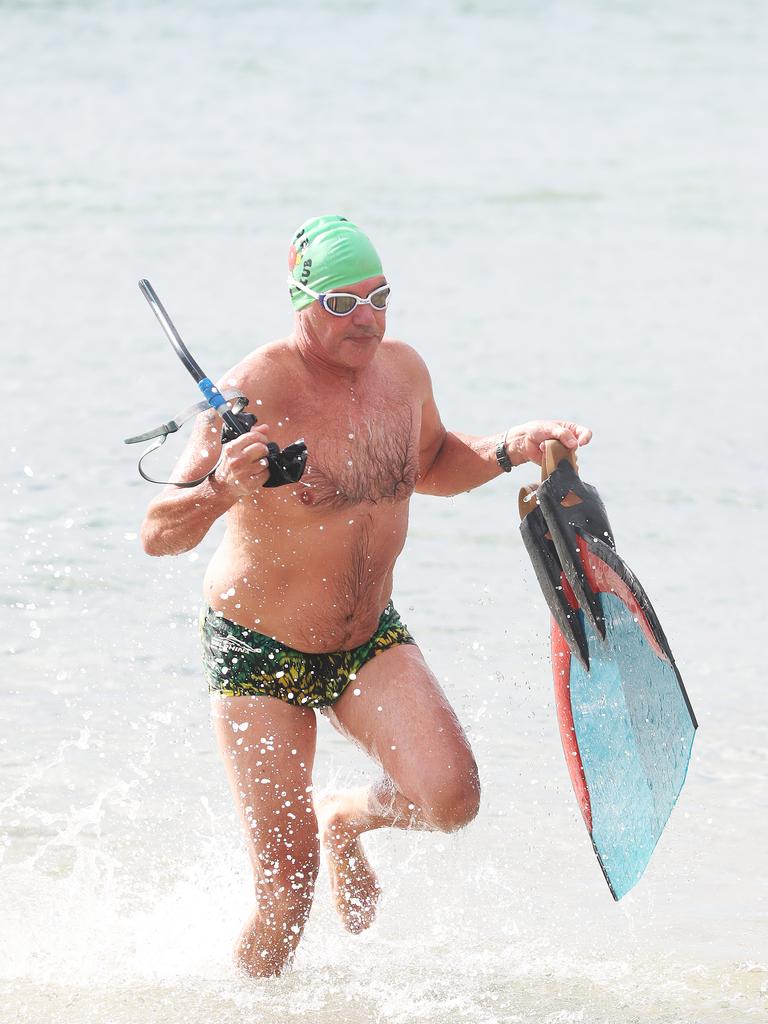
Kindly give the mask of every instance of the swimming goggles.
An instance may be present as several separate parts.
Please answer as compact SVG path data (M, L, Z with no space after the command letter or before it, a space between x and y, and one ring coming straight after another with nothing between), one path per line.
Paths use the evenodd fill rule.
M296 287L320 302L324 309L334 316L342 317L350 314L360 305L370 304L375 310L386 310L390 295L390 286L385 284L375 289L365 299L351 293L339 292L318 293L293 278L289 277L287 281L290 287Z

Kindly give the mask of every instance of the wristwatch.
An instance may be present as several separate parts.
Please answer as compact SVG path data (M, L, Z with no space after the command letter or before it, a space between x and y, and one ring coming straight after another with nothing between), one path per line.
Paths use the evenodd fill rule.
M504 472L511 472L513 467L506 450L506 439L507 435L505 434L502 440L500 440L496 447L495 452L497 462Z

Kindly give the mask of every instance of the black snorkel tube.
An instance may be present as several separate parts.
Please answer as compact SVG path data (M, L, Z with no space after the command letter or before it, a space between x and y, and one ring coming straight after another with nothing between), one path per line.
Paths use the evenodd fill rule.
M197 486L213 473L221 461L221 455L212 470L200 478L190 481L161 481L148 476L141 467L144 458L163 444L169 434L177 431L184 422L208 408L212 409L223 419L222 445L248 432L257 421L254 415L243 411L249 402L246 396L233 388L222 393L200 367L181 338L163 305L149 281L142 278L139 286L178 357L196 382L205 400L185 410L175 418L157 428L127 439L123 443L130 444L151 440L155 442L143 453L138 465L140 475L150 482L185 487ZM269 475L263 486L274 487L298 482L306 468L307 450L302 438L281 450L275 442L267 443Z

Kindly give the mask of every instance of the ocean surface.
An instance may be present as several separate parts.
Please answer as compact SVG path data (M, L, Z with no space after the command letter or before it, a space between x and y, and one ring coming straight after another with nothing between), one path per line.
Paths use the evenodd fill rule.
M768 382L768 4L762 0L511 2L135 2L29 3L0 2L0 390L6 414L0 466L0 1021L17 1024L143 1022L397 1024L735 1024L768 1018L768 701L766 697L766 386ZM199 361L216 377L249 350L291 328L284 283L288 240L296 225L317 212L342 212L365 227L380 249L393 291L388 332L411 342L428 362L445 424L478 435L538 416L577 419L595 430L580 467L605 498L620 550L654 599L700 722L687 784L643 880L619 905L609 896L571 792L556 725L548 653L548 616L517 531L516 489L538 475L529 467L457 499L413 498L411 534L396 577L395 601L452 700L476 750L485 798L477 821L455 836L375 832L365 840L386 892L376 924L361 937L347 935L332 912L325 874L292 972L274 981L237 977L229 951L251 897L248 864L212 738L195 628L203 569L221 529L186 557L150 560L136 538L152 486L141 481L125 437L167 419L196 395L135 285L150 278ZM320 791L370 778L372 767L321 719L315 784Z

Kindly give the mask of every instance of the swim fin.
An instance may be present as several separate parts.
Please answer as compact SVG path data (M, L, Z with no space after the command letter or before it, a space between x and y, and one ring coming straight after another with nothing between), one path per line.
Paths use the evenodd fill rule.
M538 580L554 618L569 647L585 667L589 668L589 656L586 635L578 613L579 609L578 603L571 587L564 575L560 559L542 510L536 500L537 487L531 486L520 491L521 532Z
M551 644L558 721L572 785L610 891L617 901L635 885L644 871L683 786L697 723L662 627L641 584L617 552L604 505L595 488L579 480L574 455L556 442L546 443L541 483L520 493L521 533L552 615Z

